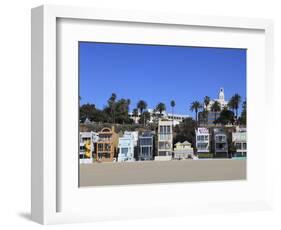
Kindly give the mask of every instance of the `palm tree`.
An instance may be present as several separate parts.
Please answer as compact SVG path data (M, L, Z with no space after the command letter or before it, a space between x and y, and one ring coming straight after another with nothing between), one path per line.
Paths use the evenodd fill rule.
M139 116L138 115L138 109L136 108L134 109L133 110L132 115L135 117Z
M206 111L207 109L207 108L209 105L211 100L209 96L205 96L204 99L204 103Z
M233 98L231 98L228 103L227 105L229 109L233 112L234 112L235 108L234 101L231 99Z
M208 107L210 103L211 100L209 96L205 96L204 99L205 110L204 108L205 112L204 110L204 119L207 124L208 112Z
M217 101L216 101L212 104L211 109L211 111L215 112L215 122L217 119L217 112L220 112L221 111L221 107L219 102Z
M134 108L132 112L132 115L134 119L135 123L137 123L137 119L138 115L139 115L138 110L137 108Z
M236 113L236 118L238 118L238 109L241 101L241 97L240 95L236 93L237 94L234 94L230 100L230 104L235 111Z
M161 118L162 116L162 112L166 110L166 107L164 103L160 103L156 106L156 110L159 111L160 115Z
M172 123L174 126L174 108L176 104L174 100L173 99L170 103L170 104L172 108L172 119L173 123Z
M196 125L198 122L198 113L199 109L203 108L202 107L201 103L199 101L195 101L191 103L190 109L192 112L195 111L196 117Z
M110 98L108 100L108 104L112 114L112 118L114 124L115 122L115 107L117 95L114 93L112 93Z
M137 108L140 110L141 116L143 112L147 107L147 103L145 101L141 100L137 103Z
M141 100L137 103L137 107L140 111L141 116L142 116L143 112L147 107L147 103L145 101Z

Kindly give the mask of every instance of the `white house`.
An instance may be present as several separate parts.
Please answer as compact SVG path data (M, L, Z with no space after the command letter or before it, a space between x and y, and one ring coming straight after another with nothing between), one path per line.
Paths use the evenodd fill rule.
M162 118L165 119L173 120L174 121L174 125L180 124L184 119L190 117L189 115L177 114L168 113L165 111L163 111L162 114ZM148 109L147 111L150 115L150 120L147 122L151 123L160 115L159 111L155 111L152 109ZM140 113L139 111L137 116L132 115L134 114L130 112L129 115L129 117L133 119L135 123L139 123L138 122L140 118Z
M138 136L138 131L126 131L125 130L124 135L131 135L133 139L134 143L134 147L136 147L138 144L138 138L139 134Z
M95 142L96 144L99 139L99 137L98 133L94 132L80 132L79 137L79 142L80 146L79 155L80 163L83 164L88 164L93 162L93 154L95 150Z
M234 157L246 157L247 155L247 132L246 128L241 128L237 127L235 132L232 133L232 140L236 149L236 154L235 152Z
M133 133L128 132L123 135L123 137L119 138L118 149L118 162L131 161L135 161L134 157L135 139Z
M197 153L209 153L210 149L210 134L208 129L203 127L201 127L196 130L195 129L196 135L196 145Z

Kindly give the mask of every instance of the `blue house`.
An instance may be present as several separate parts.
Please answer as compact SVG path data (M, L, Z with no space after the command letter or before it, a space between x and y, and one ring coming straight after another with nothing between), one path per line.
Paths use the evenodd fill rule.
M220 158L228 158L228 138L226 132L221 128L214 128L213 133L213 149L215 156L215 157Z
M145 132L140 135L139 134L138 149L138 160L142 160L140 161L147 160L153 160L153 153L154 149L153 145L154 141L154 135L152 132L146 131L148 132Z

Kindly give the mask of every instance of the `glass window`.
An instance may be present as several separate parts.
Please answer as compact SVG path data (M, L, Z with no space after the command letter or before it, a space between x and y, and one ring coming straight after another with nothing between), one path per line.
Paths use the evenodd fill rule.
M126 156L127 156L129 148L121 148L121 153L125 155Z
M171 131L171 127L169 126L167 126L167 133L169 133L170 135Z
M247 143L243 143L243 149L246 150L247 148Z
M237 150L241 150L242 148L242 147L241 143L236 143L236 148Z
M140 145L152 145L152 138L140 138Z
M216 141L223 142L227 141L226 140L226 136L222 135L217 135L216 137Z
M98 144L98 151L103 151L103 144Z
M105 144L105 151L110 151L111 148L110 144Z
M149 156L151 153L151 147L141 147L141 154L145 156Z
M198 143L197 148L200 150L206 150L208 145L207 143Z

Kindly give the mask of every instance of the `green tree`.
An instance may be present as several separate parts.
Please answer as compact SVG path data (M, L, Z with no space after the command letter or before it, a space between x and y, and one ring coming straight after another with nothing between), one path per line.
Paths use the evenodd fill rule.
M162 112L166 110L166 107L164 103L161 102L157 104L159 105L156 106L156 112L157 110L160 114L160 117L162 117Z
M211 100L209 96L205 96L204 99L204 103L205 107L203 113L203 115L205 123L206 125L208 118L208 107L210 103Z
M144 110L147 108L147 104L144 100L140 100L137 104L137 108L140 110L140 114L142 115ZM143 124L144 126L144 123Z
M86 104L85 104L81 106L80 107L80 120L83 121L87 118L91 121L93 121L96 111L95 105L94 104L90 104L88 103Z
M195 147L195 134L196 122L194 119L190 118L185 118L180 124L175 126L174 128L174 132L175 134L173 139L174 143L174 144L178 142L183 142L187 140L189 142Z
M112 93L110 97L107 102L108 102L108 106L111 112L112 118L112 122L115 123L115 111L116 103L117 95L114 93Z
M240 95L236 93L236 94L233 95L228 104L230 108L236 111L236 118L238 118L238 111L241 100L241 96Z
M139 120L139 124L143 124L146 125L146 122L150 120L151 117L149 112L148 111L144 111L141 115Z
M198 124L198 112L202 107L201 103L199 101L195 101L191 103L190 109L193 113L194 110L195 114L195 119L197 126Z
M219 102L217 101L216 101L212 104L211 109L211 111L215 112L215 122L217 118L217 112L220 112L221 111L221 107Z
M209 96L205 96L204 99L205 110L206 108L207 110L207 108L209 105L211 100Z
M79 110L80 112L80 121L83 122L87 117L90 121L99 122L107 122L109 117L108 118L107 114L100 110L96 108L94 104L88 104L90 103L82 105L81 105Z
M174 108L176 104L174 100L171 100L170 104L172 108L172 120L174 126Z
M215 123L219 123L223 125L232 124L233 124L235 119L234 118L234 112L229 110L226 108L224 108L221 112L219 117L215 120Z
M147 107L147 103L145 101L141 100L137 103L137 107L140 111L141 116L143 112Z
M138 116L138 109L136 108L134 108L132 114L135 118L136 117Z
M241 115L239 119L239 123L243 125L246 125L247 121L246 116L247 118L247 105L246 101L244 101L242 106L242 110Z
M115 121L120 124L128 123L132 123L131 119L129 117L129 108L130 100L128 99L124 99L122 98L116 102L115 105Z

